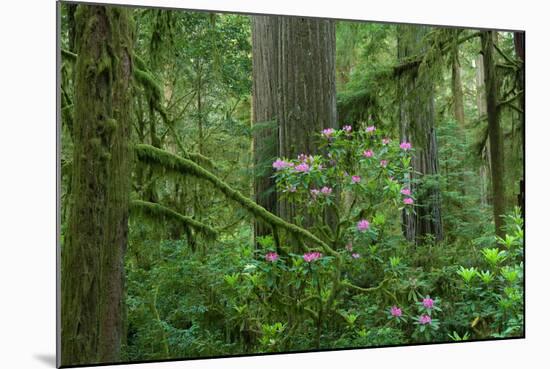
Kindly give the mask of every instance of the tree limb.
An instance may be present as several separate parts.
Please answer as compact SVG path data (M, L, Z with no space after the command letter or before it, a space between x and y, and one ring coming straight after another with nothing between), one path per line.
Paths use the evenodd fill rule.
M195 220L190 217L181 214L169 208L157 203L150 202L139 200L132 200L130 203L130 208L144 212L149 215L168 217L189 226L208 237L214 239L217 235L217 231L211 227Z
M339 257L340 255L327 244L305 229L288 222L277 216L271 213L264 208L231 187L213 174L192 161L146 144L139 144L135 146L135 152L138 160L146 163L158 165L164 168L186 175L190 175L208 181L230 199L238 203L247 210L254 216L273 226L287 230L290 233L308 240L321 247L323 251L332 256Z

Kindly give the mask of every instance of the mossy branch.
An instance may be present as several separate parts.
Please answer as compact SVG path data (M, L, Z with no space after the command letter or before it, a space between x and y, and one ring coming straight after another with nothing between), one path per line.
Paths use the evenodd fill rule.
M66 57L68 59L72 62L75 62L77 59L77 54L74 53L68 50L62 49L61 48L61 53L62 57Z
M376 286L368 288L364 288L353 284L350 282L346 280L342 281L340 285L346 287L351 288L360 292L365 293L370 293L378 290L382 288L390 279L387 278L383 280Z
M393 68L394 74L395 76L399 76L399 75L407 70L414 69L418 68L425 58L425 52L424 54L411 57L406 61L398 65ZM443 54L448 52L454 47L472 39L481 36L481 32L474 32L470 34L456 40L456 42L452 42L455 40L448 40L441 46L440 53Z
M134 200L130 202L130 209L135 211L135 209L153 217L167 217L182 223L186 226L188 226L203 234L208 238L213 239L217 237L218 232L211 227L195 220L190 217L181 214L169 208L159 204L140 200Z
M227 197L239 204L254 216L275 227L283 229L296 236L308 240L321 247L325 253L337 257L341 256L327 244L311 233L307 230L293 224L287 222L281 218L271 213L264 208L231 187L215 175L198 165L192 161L146 144L139 144L134 147L138 160L146 163L158 165L166 169L178 172L184 175L191 175L209 182Z

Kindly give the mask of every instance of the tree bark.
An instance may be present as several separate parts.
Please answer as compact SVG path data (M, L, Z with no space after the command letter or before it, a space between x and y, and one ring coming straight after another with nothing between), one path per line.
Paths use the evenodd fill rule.
M412 162L413 171L410 175L411 188L417 197L415 212L403 210L403 229L405 237L409 240L418 244L424 242L427 236L439 241L443 238L443 230L441 216L441 197L438 185L425 188L416 184L426 176L433 176L438 174L439 170L435 123L433 83L428 75L416 68L412 68L400 74L398 80L401 140L411 142L415 150ZM398 36L398 58L402 62L415 55L419 55L424 49L422 37L428 32L428 27L408 26L400 26Z
M495 227L495 231L497 235L503 237L505 232L502 228L504 224L502 217L505 213L504 175L505 177L504 164L504 157L502 135L499 119L498 98L498 84L496 72L496 68L493 54L494 52L494 31L483 31L481 38L484 70L485 74L484 78L487 106L487 113L490 147L490 154L492 181L493 197L493 212Z
M319 152L318 135L323 128L337 128L336 98L335 39L335 26L333 21L296 17L282 17L280 21L278 40L277 64L278 72L278 96L279 156L293 158L302 153L307 154L315 154ZM278 212L281 217L296 223L296 210L293 205L283 199L278 202ZM304 225L308 225L308 220L305 216Z
M277 52L278 42L278 35L280 16L252 16L252 71L253 75L252 94L253 153L254 159L254 194L256 203L272 213L276 213L277 205L277 196L273 174L272 163L278 153L277 96L278 86ZM254 241L257 237L271 234L271 227L255 219L254 224Z
M481 153L481 162L479 170L480 172L480 200L483 205L489 205L489 200L488 190L491 186L490 181L491 172L490 161L490 143L486 141ZM486 118L487 112L487 103L485 95L485 89L483 60L483 56L481 53L476 56L476 98L479 120Z
M62 330L61 365L77 365L118 361L123 330L124 262L128 230L128 202L130 186L130 156L129 145L131 106L132 47L133 41L130 11L125 8L79 5L75 15L76 23L76 34L75 41L78 58L76 65L75 94L74 145L71 206L65 242L62 246L61 295L61 319Z

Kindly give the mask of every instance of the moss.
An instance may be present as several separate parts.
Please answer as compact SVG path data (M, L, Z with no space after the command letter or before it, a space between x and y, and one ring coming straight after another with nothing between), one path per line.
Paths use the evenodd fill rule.
M156 101L160 101L161 97L161 91L162 91L160 86L152 75L152 74L140 69L134 68L133 74L136 81L142 85L150 96Z
M190 217L181 214L169 208L157 203L150 202L139 200L134 200L130 202L130 211L138 211L144 214L152 217L165 219L166 218L174 220L183 224L185 228L190 227L201 233L209 239L215 239L218 233L216 230L209 226L195 220Z

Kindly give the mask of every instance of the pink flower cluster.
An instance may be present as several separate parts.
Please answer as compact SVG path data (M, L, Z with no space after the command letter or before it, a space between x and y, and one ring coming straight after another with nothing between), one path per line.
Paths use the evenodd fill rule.
M382 140L382 144L385 145L389 144L390 143L390 139L388 138L383 138Z
M366 150L363 152L363 156L367 158L369 158L373 156L374 155L373 151L369 149L370 150Z
M322 254L318 252L307 252L309 253L305 253L303 256L304 261L308 262L308 263L316 260L321 258L322 256Z
M376 127L374 126L369 126L366 128L366 132L374 132L376 129Z
M307 163L303 162L295 166L295 170L302 173L309 172L310 168L310 167Z
M387 168L388 162L387 160L386 160L381 160L380 163L381 166L385 168L386 166Z
M299 154L298 157L297 157L300 162L310 164L313 162L313 156L302 153L303 154Z
M332 193L332 188L325 186L321 189L321 193L325 195L328 195Z
M279 255L275 252L268 252L265 256L265 260L269 262L275 262L277 259L278 261Z
M434 306L434 300L428 297L427 297L423 299L422 303L424 307L428 309L432 309Z
M293 167L294 165L293 163L289 162L279 159L277 159L272 165L274 169L279 170L289 167Z
M331 194L332 192L332 188L330 187L325 186L320 189L322 190L315 189L311 189L310 191L311 195L315 198L320 194L327 196Z
M370 226L370 222L369 224L368 220L362 219L357 223L357 227L358 231L363 232L367 230Z
M352 258L356 259L360 258L360 254L358 253L354 253L350 256L352 256Z
M402 315L402 310L398 307L394 305L390 309L390 314L394 317L401 317Z
M406 205L411 205L414 203L414 199L410 197L406 197L403 199L403 203ZM401 194L402 194L405 196L411 196L412 192L409 188L404 188L401 190Z
M352 131L352 127L350 125L346 125L342 128L344 132L350 133Z
M359 176L355 176L357 175L353 176L352 177L352 183L359 183L361 181L361 177Z
M327 128L322 130L322 135L328 138L332 137L335 132L336 131L332 128Z
M401 149L407 151L405 150L410 150L412 147L411 143L406 141L402 141L404 142L401 142L400 147Z
M432 320L430 316L426 314L424 314L420 316L418 320L420 324L426 325L427 324L431 324Z

